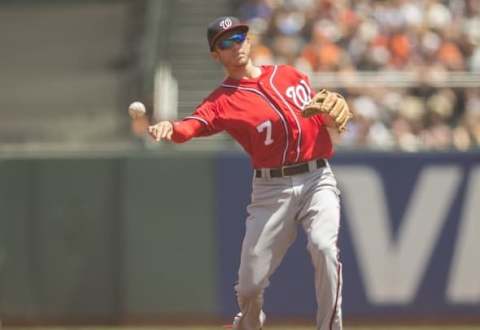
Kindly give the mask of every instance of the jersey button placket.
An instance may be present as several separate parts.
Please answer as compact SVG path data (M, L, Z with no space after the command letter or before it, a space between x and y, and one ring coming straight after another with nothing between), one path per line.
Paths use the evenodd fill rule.
M289 159L291 160L296 158L296 141L298 137L298 130L294 122L295 120L285 108L285 106L281 107L280 108L279 104L271 94L268 91L264 86L264 83L260 81L259 86L261 90L272 103L280 112L287 124L288 133L289 139L289 146L287 151L286 164L290 164Z
M275 100L270 94L268 90L265 87L263 82L259 80L258 84L258 88L278 111L279 112L278 114L285 123L286 125L285 129L287 130L285 133L288 140L287 145L288 143L288 148L286 152L285 163L281 164L284 165L289 162L288 161L290 153L290 148L291 148L289 143L291 139L290 136L292 133L290 128L289 121L285 114L285 113Z

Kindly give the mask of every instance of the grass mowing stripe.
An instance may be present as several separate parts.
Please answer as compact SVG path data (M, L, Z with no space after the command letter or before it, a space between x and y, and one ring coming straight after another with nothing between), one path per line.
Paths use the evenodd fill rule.
M144 327L140 326L136 327L132 326L126 327L78 327L74 326L70 327L12 327L4 326L1 330L221 330L226 329L220 325L218 326L199 327L191 326L154 326ZM480 325L476 326L400 326L385 326L354 327L345 327L345 330L480 330ZM298 327L294 326L284 327L271 325L264 328L264 330L314 330L314 326L309 327L301 326Z

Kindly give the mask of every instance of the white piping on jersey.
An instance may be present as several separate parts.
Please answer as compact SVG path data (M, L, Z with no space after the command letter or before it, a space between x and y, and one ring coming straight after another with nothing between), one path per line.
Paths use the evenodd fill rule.
M299 135L297 143L295 163L298 162L300 155L300 148L301 144L302 132L300 124L295 113L274 85L273 83L273 79L276 73L278 66L276 65L275 64L274 69L272 74L270 77L270 84L272 88L276 93L278 96L287 107L295 120L297 127L299 131Z
M286 162L286 160L289 142L289 136L287 123L285 119L282 115L281 113L270 101L262 92L254 88L240 87L242 86L233 85L229 85L224 83L220 85L227 88L231 88L249 91L257 94L261 96L270 106L277 114L280 118L286 134L285 133L286 139L285 148L283 153L283 157L282 164L283 166Z
M204 119L200 117L196 116L186 116L188 117L184 117L184 119L195 119L201 122L207 126L209 126L209 123Z

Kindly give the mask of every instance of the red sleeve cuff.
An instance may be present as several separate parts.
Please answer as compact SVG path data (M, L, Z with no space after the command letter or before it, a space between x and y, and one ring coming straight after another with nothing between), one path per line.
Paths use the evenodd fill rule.
M199 136L205 128L204 124L197 120L193 119L188 119L183 121L173 122L173 129L172 140L176 143L182 143L187 141L196 136Z

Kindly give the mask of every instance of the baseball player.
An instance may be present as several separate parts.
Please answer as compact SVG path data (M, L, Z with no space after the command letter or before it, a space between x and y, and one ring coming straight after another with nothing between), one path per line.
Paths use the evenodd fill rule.
M224 66L228 77L196 108L193 114L180 121L162 121L149 127L148 132L157 141L164 140L182 143L194 137L208 136L223 131L228 132L249 154L254 168L251 201L247 209L246 231L242 246L238 280L235 290L240 311L234 319L233 328L245 330L261 329L265 321L265 315L262 310L264 289L269 285L269 278L279 265L287 250L296 238L298 226L302 226L308 237L308 248L314 268L316 297L318 308L316 320L318 330L342 329L341 302L342 279L337 244L340 217L339 194L336 181L328 162L333 153L329 129L343 130L351 115L345 100L338 94L326 91L315 94L310 86L308 77L288 65L255 67L250 58L250 43L247 34L249 28L234 17L217 18L208 26L207 37L212 57Z

